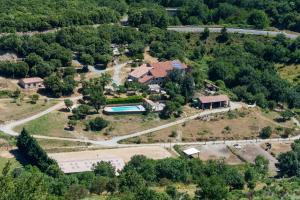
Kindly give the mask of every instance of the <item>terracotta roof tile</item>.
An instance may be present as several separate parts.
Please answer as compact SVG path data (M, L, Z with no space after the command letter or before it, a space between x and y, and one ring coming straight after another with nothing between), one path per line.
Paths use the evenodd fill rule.
M212 103L225 101L229 101L229 99L227 95L218 95L216 96L200 96L199 99L201 103Z
M151 67L147 67L147 66L148 65L144 64L142 65L139 67L138 67L132 71L129 75L136 78L139 78L143 76L148 73L150 69L152 69Z
M22 81L26 84L34 83L38 83L43 82L43 79L38 77L34 77L30 78L24 78L20 80Z
M143 84L143 83L147 83L149 81L154 78L154 77L150 75L147 75L143 77L138 80L139 82Z

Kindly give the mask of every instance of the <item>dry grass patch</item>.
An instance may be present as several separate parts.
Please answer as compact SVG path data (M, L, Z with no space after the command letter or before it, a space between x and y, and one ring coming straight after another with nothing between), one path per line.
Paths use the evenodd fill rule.
M1 112L0 119L0 123L1 121L3 122L8 121L21 119L26 117L31 116L44 110L56 104L58 102L52 100L46 103L45 104L44 100L39 100L36 104L32 104L28 102L24 101L19 104L13 102L10 99L0 100L0 114Z
M81 139L86 138L96 140L101 140L108 139L115 136L124 135L130 134L135 132L140 131L157 126L170 122L172 120L160 120L156 114L152 114L145 116L140 114L124 115L110 115L96 114L87 116L86 120L78 121L74 131L70 131L67 129L68 117L73 114L69 113L58 111L54 111L35 120L29 122L16 128L16 131L21 131L24 126L31 134L36 135L52 136L57 137L79 138ZM102 117L109 122L109 126L101 131L94 132L85 130L86 124L89 120L99 116Z
M267 151L273 156L276 157L281 153L284 153L289 151L291 150L291 146L292 142L284 142L282 143L271 143L271 149ZM261 147L264 149L266 149L266 144L262 144Z
M72 141L55 140L43 139L37 139L38 142L41 147L45 150L61 148L64 149L62 148L69 149L67 148L87 147L91 145L88 143Z
M172 132L177 131L182 132L182 141L187 142L204 141L209 140L242 139L246 139L257 138L261 129L267 126L271 126L274 131L271 137L279 137L282 133L274 129L281 125L270 119L264 116L259 109L247 110L238 111L232 111L228 113L219 114L212 117L210 117L208 121L203 121L198 119L194 120L178 125L145 135L138 138L133 138L126 141L132 143L144 143L167 142L171 141L174 142L178 140L178 138L172 136Z
M291 82L292 83L296 84L300 84L300 64L296 65L277 65L277 69L282 78L283 78Z

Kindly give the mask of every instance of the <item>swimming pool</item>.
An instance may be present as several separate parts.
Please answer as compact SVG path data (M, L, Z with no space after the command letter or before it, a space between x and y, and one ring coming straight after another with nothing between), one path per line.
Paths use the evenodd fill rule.
M145 108L141 105L133 105L131 106L117 106L111 107L109 106L104 108L104 112L109 113L140 113L145 111Z

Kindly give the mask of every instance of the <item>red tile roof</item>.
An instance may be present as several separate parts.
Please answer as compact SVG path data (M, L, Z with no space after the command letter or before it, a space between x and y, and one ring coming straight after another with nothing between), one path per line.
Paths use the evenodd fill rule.
M34 83L38 83L43 82L43 79L38 77L34 77L30 78L24 78L20 80L26 84Z
M229 101L229 99L227 95L218 95L216 96L200 96L199 99L201 103L213 103L218 102Z
M154 77L150 75L147 75L143 77L138 80L139 82L143 84L143 83L147 83L149 81L154 78Z
M166 77L168 73L166 73L170 70L166 70L163 68L158 67L151 69L150 72L154 77L158 78L162 77Z
M152 79L153 78L162 78L167 76L169 71L171 71L175 69L187 69L187 65L186 65L182 63L178 60L173 60L175 61L168 61L152 63L148 66L145 64L144 64L132 71L129 75L138 79L140 83L145 83ZM150 73L151 75L147 74Z
M148 65L144 64L142 65L139 67L138 67L132 71L129 75L136 78L139 78L143 76L149 72L149 70L153 69L151 67L147 67L147 66Z

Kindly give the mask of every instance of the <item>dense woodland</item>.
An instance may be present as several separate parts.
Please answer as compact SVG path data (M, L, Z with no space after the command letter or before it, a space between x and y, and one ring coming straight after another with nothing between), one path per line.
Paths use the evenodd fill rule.
M129 18L129 24L135 26L139 26L143 24L149 24L163 28L169 25L182 25L222 24L246 27L253 27L261 29L271 26L281 29L287 29L300 32L300 0L271 0L267 1L253 0L167 0L169 1L161 0L68 0L64 1L60 0L30 0L26 1L16 0L0 0L0 32L29 31L35 30L39 31L46 30L53 28L70 26L75 25L86 25L108 23L117 23L124 15L128 14ZM175 7L179 10L175 13L169 13L164 9L167 7Z
M18 78L29 76L39 76L45 78L48 91L56 97L70 95L77 84L74 80L75 70L70 65L71 59L77 59L86 64L96 64L100 63L105 65L113 59L110 44L128 44L129 56L133 59L141 57L145 46L150 46L150 53L161 60L168 59L179 59L189 64L192 70L188 77L181 77L173 73L168 82L164 86L170 96L180 105L189 102L194 90L203 88L203 80L207 78L214 81L230 95L232 99L241 100L251 103L255 103L264 108L274 108L278 102L285 103L291 108L300 108L299 85L295 85L281 78L275 69L275 64L300 64L300 39L292 40L286 38L282 35L272 38L228 34L225 28L221 34L212 34L207 31L201 34L186 34L168 31L148 25L143 25L138 32L135 28L123 27L116 25L104 25L97 28L85 27L78 28L73 27L63 29L55 33L42 34L30 37L24 36L9 35L0 38L0 48L6 51L15 53L25 59L21 62L15 63L0 63L0 71L3 76ZM169 107L179 107L172 102ZM195 88L190 88L192 84L187 84L195 82Z

